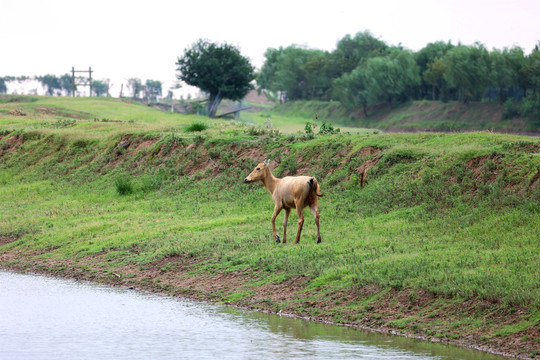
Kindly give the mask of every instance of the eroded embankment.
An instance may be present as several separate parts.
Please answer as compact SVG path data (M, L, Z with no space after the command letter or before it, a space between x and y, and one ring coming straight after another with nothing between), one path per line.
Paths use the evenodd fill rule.
M242 137L195 136L190 138L130 134L101 141L29 134L4 134L0 142L0 180L6 190L1 192L4 218L0 230L0 266L19 271L40 272L232 304L265 311L288 314L456 344L524 358L538 356L537 279L534 274L538 247L531 222L538 216L538 142L489 134L342 136L314 139L283 138L263 132ZM269 237L270 196L258 187L241 184L241 179L267 155L276 161L275 175L315 174L327 195L321 199L323 244L315 245L307 214L305 231L299 246L277 245ZM132 187L126 196L117 192L120 176ZM18 220L22 211L28 219Z

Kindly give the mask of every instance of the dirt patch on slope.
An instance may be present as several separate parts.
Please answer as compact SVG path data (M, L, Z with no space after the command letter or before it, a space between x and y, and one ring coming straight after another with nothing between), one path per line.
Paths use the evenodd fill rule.
M368 184L368 171L380 161L382 157L380 154L382 150L377 147L370 146L361 149L357 156L360 158L370 157L368 160L364 161L361 165L356 168L356 173L358 174L359 180L361 187Z
M475 180L480 180L486 183L491 183L495 181L501 171L497 167L502 163L502 159L497 155L486 155L484 156L476 157L466 162L465 166L472 170Z
M540 182L540 169L538 169L536 175L531 179L529 187L533 188L537 187Z
M145 140L137 144L138 143L133 144L133 146L137 146L135 148L135 152L139 152L140 151L145 150L154 146L159 140L160 139L152 139L150 140Z
M23 138L21 134L17 134L10 137L5 140L1 148L0 149L0 157L2 153L3 152L15 153L23 144L24 142Z
M20 237L21 236L11 235L6 235L0 234L0 247L6 245L15 241L19 239Z

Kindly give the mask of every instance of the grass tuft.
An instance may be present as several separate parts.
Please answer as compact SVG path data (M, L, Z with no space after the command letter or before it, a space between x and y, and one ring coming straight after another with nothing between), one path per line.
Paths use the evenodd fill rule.
M134 191L134 186L131 180L128 176L124 175L117 177L114 181L114 183L117 193L122 196L132 194Z
M208 125L204 123L200 122L196 122L191 124L186 127L186 132L201 132L208 129Z

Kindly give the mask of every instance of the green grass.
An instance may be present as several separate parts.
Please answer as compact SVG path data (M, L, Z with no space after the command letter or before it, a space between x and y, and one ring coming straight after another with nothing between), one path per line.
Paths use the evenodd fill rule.
M455 102L428 101L424 100L399 104L391 108L387 106L380 106L368 109L368 117L366 118L360 109L348 111L339 102L299 101L285 103L268 112L273 120L276 116L276 123L281 123L280 117L295 119L300 118L311 122L317 113L320 120L334 123L347 131L357 128L372 129L399 131L480 131L516 132L521 133L533 132L537 134L540 130L534 124L533 119L502 119L502 105L495 103L473 103L466 105Z
M273 303L274 308L294 307L318 316L326 310L311 309L302 302L311 297L323 302L340 293L349 293L374 287L380 290L351 302L339 298L328 312L338 321L347 320L341 310L365 315L370 307L392 291L423 291L441 299L474 299L491 302L506 309L521 308L530 312L515 325L496 328L502 336L538 326L539 289L538 272L540 241L540 184L531 185L540 168L539 139L483 132L460 134L372 134L366 133L317 136L313 140L245 126L240 123L215 121L203 134L186 131L186 126L193 123L193 117L156 113L144 106L105 99L63 99L38 97L31 102L15 104L30 112L33 107L56 105L64 113L90 114L67 128L51 128L49 116L24 118L0 115L0 236L14 236L18 240L0 247L0 253L18 252L18 261L78 261L115 272L122 266L133 265L143 267L171 256L200 260L200 264L191 268L192 274L250 273L252 285L222 296L222 301L245 302L264 284L280 284L300 276L307 280L305 297L286 303ZM316 231L311 214L305 210L306 219L300 244L276 244L271 238L270 218L273 206L268 192L258 184L244 185L242 179L267 155L280 162L274 173L316 175L326 196L320 199L322 244L315 245ZM361 187L356 168L376 158L381 158L368 172L369 183ZM388 324L399 328L411 327L415 318L409 315ZM95 116L131 122L94 122L101 127L92 127ZM289 219L288 238L295 236L295 214ZM281 233L282 213L276 223ZM367 148L378 149L379 153L366 153ZM130 142L127 147L118 147L122 141ZM174 270L163 266L163 273ZM3 103L2 109L14 103Z

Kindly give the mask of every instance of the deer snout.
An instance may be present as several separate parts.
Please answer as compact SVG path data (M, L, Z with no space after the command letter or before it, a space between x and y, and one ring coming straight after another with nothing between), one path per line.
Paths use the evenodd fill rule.
M249 182L248 178L245 178L244 181L244 183L248 183Z

